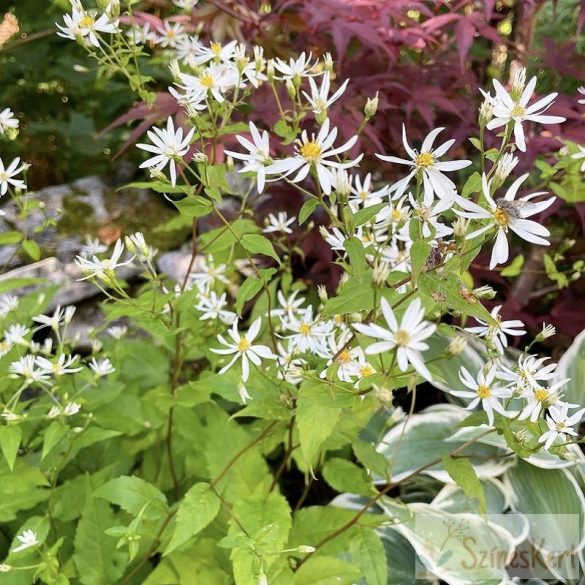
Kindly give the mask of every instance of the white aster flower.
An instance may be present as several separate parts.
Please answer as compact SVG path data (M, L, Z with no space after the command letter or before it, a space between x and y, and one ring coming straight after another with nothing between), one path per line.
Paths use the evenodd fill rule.
M166 129L161 129L154 127L146 133L154 144L137 144L137 147L157 155L140 164L140 168L153 168L157 171L161 171L168 163L170 168L171 182L174 187L176 184L176 162L183 163L183 158L188 152L190 143L194 133L194 127L183 138L183 129L179 127L175 130L174 124L171 116L168 116Z
M270 315L273 316L291 316L302 310L301 308L305 301L304 297L296 298L300 291L295 289L287 298L280 289L277 293L277 300L281 307L272 309Z
M304 52L296 59L291 57L288 62L278 58L273 61L274 69L278 71L281 75L278 79L287 80L299 80L304 77L319 74L314 71L316 64L311 64L312 53L307 54Z
M105 282L108 282L115 279L115 270L131 263L132 259L122 262L120 260L124 250L124 246L121 240L117 240L113 250L111 258L101 259L94 255L92 260L79 256L76 257L76 263L85 275L85 276L78 280L83 280L91 278L97 278Z
M6 108L0 112L0 135L5 135L12 131L17 130L19 126L19 119L15 118L14 114L10 108Z
M423 341L433 334L436 329L436 325L424 320L425 311L419 298L411 302L405 312L399 325L390 305L386 299L382 297L380 305L387 329L374 323L366 324L354 324L354 328L359 332L369 337L381 340L371 344L366 348L365 353L370 355L386 352L397 348L396 355L399 368L402 372L406 371L410 363L419 374L428 381L432 380L432 376L423 361L421 353L430 347Z
M434 205L427 205L425 202L419 203L414 199L412 195L408 196L413 209L413 213L412 217L417 219L422 224L422 235L425 239L429 238L434 230L434 238L438 239L443 238L453 233L453 229L440 222L441 214L452 208L454 200L452 197L445 197L435 202Z
M115 372L115 369L111 363L109 359L105 358L98 361L96 358L92 358L88 365L94 374L96 378L104 377Z
M14 345L12 344L27 346L29 343L25 338L28 333L30 333L30 329L24 325L20 324L13 324L8 327L5 333L5 341L10 345Z
M553 101L558 94L554 93L540 99L530 106L528 104L533 94L538 79L534 76L524 88L525 69L523 75L518 75L510 94L497 79L492 80L496 93L492 119L487 125L487 129L492 130L513 123L515 141L517 146L522 152L526 151L525 135L522 122L531 121L543 124L561 123L565 121L565 117L544 115L545 111L551 106Z
M136 23L134 26L130 27L126 34L129 39L136 45L141 44L146 44L155 41L156 35L151 29L148 22L141 25Z
M216 268L212 256L210 256L206 259L202 256L198 256L196 260L195 268L189 277L191 284L195 284L199 290L207 290L217 282L225 284L229 284L229 281L225 275L228 267L224 264L219 264Z
M277 361L279 368L277 375L278 379L283 379L289 383L296 385L300 384L303 379L303 368L307 362L303 359L299 357L297 353L286 348L279 342L277 344L278 356Z
M531 422L536 422L540 414L546 409L560 402L562 393L558 390L571 379L567 378L557 382L549 387L538 386L534 389L530 389L525 392L524 397L527 401L527 403L518 416L518 420L524 420L530 418ZM568 407L577 407L577 404L569 404Z
M35 368L35 355L27 355L22 357L18 360L10 364L9 369L12 378L23 378L26 384L37 382L47 381L49 379L47 372L40 369Z
M235 354L231 361L219 371L219 375L225 373L236 361L241 359L242 375L242 381L246 382L249 376L249 360L255 365L260 367L262 359L277 359L268 346L252 344L259 332L261 324L261 318L257 318L252 324L246 334L241 335L238 331L238 319L235 319L232 327L228 330L228 334L232 340L231 342L226 340L221 334L217 336L219 342L226 346L226 349L219 349L211 348L212 352L223 355L228 355Z
M72 12L63 16L64 25L56 24L59 30L56 35L73 40L79 40L99 48L100 44L99 33L114 34L119 31L117 20L112 20L109 14L105 13L98 16L94 13L85 11L78 3L72 0Z
M499 315L502 306L497 306L492 309L491 314L497 324L489 325L480 319L475 320L481 325L464 328L467 332L478 336L487 340L494 345L498 352L503 355L508 345L507 335L516 336L523 336L527 332L523 329L524 325L523 322L519 320L502 321Z
M504 182L517 165L520 160L511 153L505 153L500 159L497 164L494 174L494 178L497 184L500 185L504 183Z
M4 317L8 314L13 311L18 307L19 301L18 297L14 295L2 295L0 298L0 318Z
M474 409L480 402L483 409L487 414L489 426L493 426L494 418L494 411L499 413L506 417L509 416L504 407L499 400L503 398L509 398L513 395L510 389L500 386L494 384L497 366L494 363L487 372L480 370L475 379L465 367L461 367L459 375L461 382L472 391L450 391L454 396L472 399L466 409Z
M27 549L35 546L39 544L38 538L35 532L29 529L30 530L26 530L21 534L16 537L20 544L16 547L12 549L12 552L20 552Z
M150 262L159 251L146 243L143 233L137 232L125 237L126 246L129 252L133 254L136 254L139 259L144 262Z
M108 249L108 245L101 243L98 238L93 239L90 235L86 235L85 242L80 251L80 255L84 257L92 256L106 252Z
M575 436L579 435L572 427L581 421L585 412L585 408L581 409L570 416L568 415L569 404L563 403L551 406L545 419L548 429L539 439L539 443L544 443L544 448L548 451L559 436L564 438L568 435Z
M320 377L325 378L327 373L327 369L335 363L337 366L337 377L342 381L352 383L355 377L360 377L360 372L366 372L365 367L367 363L363 349L359 346L353 347L345 347L346 343L351 339L352 335L351 330L345 329L337 339L332 334L328 339L327 348L329 352L330 356L326 364L327 368L321 372ZM371 367L372 373L375 371Z
M368 173L363 181L359 175L355 175L353 179L354 183L351 189L351 195L349 199L349 202L353 209L357 209L361 204L364 207L369 207L373 205L381 203L383 198L390 194L391 190L389 186L386 185L377 190L373 190L372 177L371 173Z
M105 332L112 338L118 340L123 338L127 334L128 328L123 325L115 325L108 328Z
M194 308L202 313L200 317L201 320L218 319L227 325L232 325L237 316L234 312L224 309L227 305L227 297L226 293L219 295L213 291L200 294L199 301Z
M294 353L299 353L310 352L323 357L328 357L327 339L332 332L334 327L332 321L323 321L320 316L313 317L313 306L309 307L297 313L289 313L285 318L281 317L283 327L292 332L288 337L289 341L289 350Z
M16 157L5 169L4 163L0 157L0 196L5 195L10 184L14 189L27 189L24 180L13 178L27 167L24 163L19 166L20 158Z
M313 77L308 77L311 91L311 96L303 91L303 94L307 100L314 114L318 116L326 116L329 107L343 95L350 79L346 80L333 95L329 96L330 86L330 74L327 70L322 76L320 86L318 86Z
M323 124L317 136L313 134L310 138L307 131L303 130L300 140L296 139L295 156L276 161L266 169L266 173L287 176L294 172L298 173L291 181L295 183L304 180L313 168L316 172L318 181L324 193L328 195L331 193L332 185L334 179L332 169L349 168L358 165L364 154L359 155L357 159L344 163L328 159L335 156L348 151L353 147L357 140L357 136L354 136L339 148L331 148L338 134L338 128L330 129L329 118Z
M158 45L164 48L175 48L180 40L185 37L185 31L183 25L180 23L173 23L167 20L164 20L162 28L158 28L154 40Z
M502 364L498 377L504 380L514 383L519 390L523 391L529 388L535 390L539 387L541 382L545 382L551 380L555 377L556 373L557 364L553 362L545 364L551 358L547 357L540 358L535 355L521 355L518 359L517 366L513 369Z
M488 220L487 225L468 234L465 239L472 239L495 227L497 231L490 262L490 269L507 261L509 254L509 247L507 239L508 230L511 230L521 238L529 242L545 246L551 245L545 238L550 236L549 230L539 223L526 218L541 212L548 208L554 202L555 196L536 203L530 202L534 198L547 193L545 192L537 192L514 200L520 186L527 178L528 174L523 175L516 180L507 191L504 197L494 200L490 194L491 184L484 173L482 180L483 194L490 209L486 209L471 201L459 196L455 197L457 202L465 211L456 210L457 214L466 218L482 220Z
M411 160L390 156L375 154L382 160L409 166L413 169L406 177L393 185L390 189L394 198L399 198L403 195L411 180L417 173L421 172L423 181L425 204L431 204L434 193L440 198L453 196L456 191L456 185L443 173L462 169L470 165L471 161L465 160L441 162L438 159L445 154L454 143L454 138L433 149L433 144L438 135L445 128L438 128L431 131L423 141L420 152L410 147L407 140L405 127L403 124L403 145Z
M256 175L258 186L258 192L262 193L264 189L266 177L265 167L273 162L269 153L270 148L268 132L264 130L261 134L254 123L250 121L249 125L252 142L246 138L236 135L236 140L249 152L245 154L229 150L223 151L228 155L244 162L244 167L238 170L240 173L251 172Z
M580 167L581 172L585 172L585 146L577 145L579 152L575 153L570 157L575 160L584 159Z
M195 51L195 57L194 61L196 65L201 65L209 62L210 61L220 61L230 63L235 53L238 41L234 40L225 45L218 42L211 42L208 47L200 44Z
M66 374L78 372L82 370L82 367L73 368L71 367L77 360L79 356L75 355L75 356L60 354L58 360L54 362L42 356L38 356L35 358L35 362L42 372L58 377Z
M184 63L193 69L197 67L196 62L196 58L197 50L202 46L197 36L189 35L183 35L178 41L175 50L176 57ZM177 66L171 61L170 69L174 76L180 78L180 71ZM174 69L176 66L176 73Z
M63 308L58 304L52 315L38 315L33 317L33 321L41 325L36 329L41 329L44 327L50 327L55 331L57 331L61 325L65 325L70 323L72 317L75 312L75 306L70 306Z
M295 215L289 219L286 212L279 212L276 216L270 212L265 220L266 227L262 231L265 233L269 233L280 232L284 233L289 234L293 233L289 226L293 224L296 219Z
M218 64L214 63L202 70L197 76L184 73L180 73L179 78L182 84L177 84L179 88L185 90L188 103L197 108L202 109L197 104L211 95L217 102L221 103L225 101L224 94L238 84L239 76L237 69L232 65L222 63ZM177 99L179 95L175 92L171 92Z

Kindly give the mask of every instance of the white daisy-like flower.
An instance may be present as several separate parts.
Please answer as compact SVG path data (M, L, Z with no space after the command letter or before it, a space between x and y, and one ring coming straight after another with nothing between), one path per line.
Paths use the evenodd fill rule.
M125 237L125 243L129 252L136 255L142 262L150 262L158 252L157 249L147 244L144 236L142 232L135 232L135 233Z
M14 295L2 295L0 298L0 318L5 316L16 309L18 307L19 301L18 297Z
M87 364L94 374L96 378L104 377L115 372L115 369L111 363L109 359L105 358L98 361L95 357L90 360L91 361Z
M244 166L238 172L242 173L249 172L256 174L258 192L262 193L264 189L266 178L265 167L273 162L269 153L270 148L269 139L269 133L265 130L260 132L254 123L250 121L249 125L252 142L243 136L235 135L238 142L248 151L246 154L237 152L230 150L224 150L225 154L244 162Z
M581 172L585 172L585 146L577 145L579 152L575 153L571 156L571 158L577 160L584 159L580 167Z
M228 334L232 341L228 341L221 335L217 336L219 342L227 348L221 349L211 348L211 351L217 354L226 355L235 354L231 361L220 370L219 374L225 373L237 360L241 360L242 374L242 381L246 382L249 376L249 364L250 360L255 366L261 366L261 359L277 359L276 355L272 353L268 346L262 345L254 345L253 342L259 332L261 324L261 319L259 316L251 325L247 333L242 335L238 331L238 318L234 320L232 327L228 330Z
M179 88L185 91L188 103L193 104L197 104L211 95L217 102L221 103L225 101L224 94L231 89L236 86L239 80L239 75L237 69L231 65L214 63L202 70L197 76L184 73L179 73L179 79L182 84L177 84ZM179 94L175 92L171 92L176 99Z
M279 342L277 344L278 355L279 354L277 361L279 367L277 377L286 381L294 385L297 385L301 383L303 379L303 368L306 364L305 360L299 357L297 353L286 348Z
M112 34L119 32L118 20L112 18L107 12L99 15L85 11L78 3L72 0L72 12L63 16L64 25L56 24L59 30L56 35L72 40L82 39L98 49L100 45L99 33Z
M281 290L277 291L277 299L280 306L271 310L270 316L281 316L293 315L302 310L301 308L305 301L304 297L297 297L300 291L295 289L287 298Z
M228 267L224 264L220 264L216 267L212 256L210 256L206 259L202 256L198 256L196 260L194 271L189 275L190 283L195 285L200 290L207 290L217 282L220 282L224 284L229 284L229 280L225 275Z
M572 427L581 421L585 413L585 408L581 409L569 416L568 411L570 406L566 403L562 403L557 405L552 405L549 409L545 421L549 429L539 437L539 443L544 443L544 447L547 451L559 437L566 438L567 435L578 436L578 434Z
M33 317L33 321L41 325L38 329L49 326L54 330L58 330L60 326L69 324L76 310L75 306L68 306L62 309L59 304L55 309L52 315L38 315Z
M21 534L16 537L20 544L16 547L12 549L12 552L16 553L38 545L39 541L37 535L34 531L29 529L30 530L26 530Z
M332 321L324 321L319 315L313 317L313 307L310 306L305 309L296 313L290 313L283 318L281 316L283 327L293 333L287 337L289 341L288 347L291 352L296 353L310 352L323 357L328 357L327 339L333 331L334 326Z
M493 364L486 373L481 369L475 378L471 374L465 367L461 367L459 377L461 382L472 391L450 391L454 396L473 399L466 408L471 410L481 403L483 410L487 413L489 426L493 426L494 418L494 411L499 413L506 417L510 416L509 415L499 400L503 398L509 398L513 395L510 389L494 384L497 369L497 365Z
M156 34L152 31L150 27L150 23L147 22L143 24L136 24L130 27L126 33L127 37L131 40L133 44L146 44L156 39Z
M534 77L524 86L523 81L526 75L525 70L516 75L517 79L522 78L522 81L516 81L510 94L498 80L494 78L493 82L496 93L493 111L493 118L486 126L490 131L513 122L514 137L518 149L525 153L526 146L523 122L531 121L543 124L550 124L561 123L565 121L565 117L545 115L544 114L558 94L554 93L540 99L530 106L528 104L532 97L538 79Z
M18 156L5 169L4 163L0 157L0 196L5 195L10 184L13 188L26 190L26 185L24 181L20 179L16 179L15 176L25 169L27 165L23 162L19 167L20 159Z
M318 86L313 77L308 77L311 91L310 95L304 91L302 92L309 104L314 114L318 116L326 116L328 110L334 102L338 100L344 93L350 79L346 80L333 95L329 96L331 80L329 70L322 75L320 86Z
M436 329L436 325L424 320L425 311L419 298L411 302L405 312L399 325L393 310L386 299L382 297L380 306L387 328L381 326L374 323L366 324L354 324L353 327L359 332L369 337L381 340L371 344L365 349L365 353L369 355L382 353L396 349L396 355L399 368L402 372L406 371L410 363L425 380L432 381L432 375L424 363L421 353L430 347L423 341L433 334Z
M196 49L194 61L196 65L201 65L213 61L231 62L232 57L233 58L236 51L237 41L234 40L225 45L218 42L211 42L208 47L200 44Z
M429 133L422 143L420 152L412 148L407 141L405 126L403 124L403 144L410 160L387 155L375 154L381 160L409 166L413 169L407 176L396 183L390 189L394 198L400 198L406 190L411 180L417 173L421 172L423 181L425 204L430 204L435 193L439 198L450 197L456 193L456 185L444 173L462 169L472 164L469 160L450 161L442 162L437 160L444 155L454 143L454 139L448 140L433 150L434 141L445 128L436 128Z
M5 341L10 345L19 345L26 346L30 343L26 339L26 335L30 334L30 329L22 324L11 324L5 332Z
M266 233L282 232L283 233L290 234L294 232L290 227L296 219L295 215L289 219L286 212L279 212L276 216L270 212L265 220L266 227L262 231Z
M557 364L553 362L546 364L550 357L544 357L540 358L535 355L521 355L518 359L517 366L512 369L502 363L498 377L509 382L514 383L519 390L525 390L528 388L535 390L539 387L541 382L546 382L553 379L556 375Z
M199 302L193 307L202 313L200 317L201 320L214 320L218 319L227 325L232 325L237 316L233 311L226 310L227 302L227 297L226 293L219 295L213 291L200 295Z
M90 260L81 256L77 256L75 261L81 270L86 275L77 280L84 280L92 278L96 278L105 282L108 282L116 278L115 271L121 267L130 264L132 259L122 262L119 261L124 251L124 246L121 240L117 240L111 258L100 259L95 256Z
M186 33L182 24L177 22L174 23L167 20L163 21L163 27L156 30L154 41L160 46L164 48L175 48L180 40L185 37Z
M128 329L125 325L115 325L106 329L106 333L112 338L117 340L121 339L127 335Z
M353 185L350 189L351 194L349 198L349 203L356 211L359 206L368 207L382 202L383 198L390 194L391 190L390 186L385 185L379 189L375 190L372 183L372 177L371 173L368 173L362 182L362 180L360 176L356 174L353 178Z
M18 129L19 125L19 119L15 118L14 114L10 108L6 108L0 112L0 134L5 135L9 131Z
M48 418L52 419L62 415L66 417L72 416L78 413L81 409L81 405L75 402L69 402L63 407L57 406L53 406L47 415Z
M318 134L310 137L304 129L300 139L296 139L295 156L276 161L265 169L267 174L282 175L287 176L296 172L296 176L290 180L294 183L299 182L306 178L310 171L314 169L317 175L318 182L325 195L331 194L332 184L334 179L332 169L349 168L358 165L364 154L359 155L357 159L343 163L332 160L330 158L348 151L353 147L357 140L357 135L353 137L340 147L332 148L338 133L337 127L330 130L329 118L323 124Z
M452 197L445 197L437 201L431 205L427 205L424 201L420 203L415 200L410 193L409 198L413 211L412 218L418 220L422 226L422 235L424 239L428 238L432 235L434 229L434 237L437 239L443 238L453 233L453 229L440 222L441 215L452 207L454 200Z
M35 359L35 363L42 371L57 377L68 374L77 372L83 369L80 367L74 368L70 367L78 360L79 356L75 355L74 356L62 354L60 354L57 361L55 362L41 356L37 356Z
M505 153L500 159L497 164L494 173L494 178L497 183L501 185L507 178L517 165L520 160L511 153Z
M491 315L497 323L493 325L488 324L482 320L475 318L479 325L465 328L467 332L486 339L493 344L499 353L503 355L508 345L507 335L516 336L522 336L526 334L523 322L519 320L502 321L499 315L502 306L496 306L491 310Z
M201 44L197 36L189 35L185 35L178 40L175 50L176 58L183 62L185 64L194 69L197 67L196 62L196 52L201 45ZM171 71L173 71L173 65L171 64Z
M290 57L288 63L280 58L273 60L274 67L281 75L278 79L287 80L300 79L307 76L317 75L318 73L314 71L316 63L311 64L312 54L303 52L297 59Z
M108 245L101 243L98 238L93 239L90 235L86 235L85 242L80 251L80 255L85 257L97 255L106 252L108 249Z
M539 223L526 218L541 212L548 208L555 200L555 196L536 203L530 202L534 198L548 193L538 192L516 199L516 195L520 186L528 177L528 173L518 178L510 187L502 198L494 200L490 193L492 180L488 181L486 175L482 175L482 184L483 194L490 209L486 209L471 201L457 195L456 201L464 211L455 210L458 215L467 218L481 220L488 220L485 226L468 234L465 239L472 239L495 227L497 231L490 262L490 269L507 261L509 254L509 247L507 239L508 230L511 230L521 238L529 242L545 246L551 245L545 238L550 236L549 230Z
M557 382L549 387L538 386L534 389L530 389L525 392L524 397L527 401L527 403L518 416L518 420L525 420L530 418L531 422L536 422L541 414L548 408L560 402L562 393L559 389L571 379L567 378ZM580 406L577 404L569 404L570 408Z
M166 129L161 129L154 127L146 133L147 135L154 144L137 144L138 148L155 154L155 156L147 160L140 165L140 168L153 168L157 171L161 171L168 164L170 168L171 182L174 187L176 184L176 163L183 163L183 157L187 154L192 137L195 129L193 128L183 137L183 129L179 127L175 130L174 124L171 116L168 116Z
M23 378L27 385L28 383L48 381L49 377L46 371L36 368L35 355L26 355L11 363L9 367L9 371L12 378Z
M336 363L337 367L337 376L339 380L346 382L353 382L354 378L359 377L360 373L364 368L366 361L363 349L359 346L345 348L346 343L351 339L352 334L351 330L345 329L337 339L332 334L328 339L327 345L330 355L326 365L327 367L321 372L320 377L325 378L329 367Z

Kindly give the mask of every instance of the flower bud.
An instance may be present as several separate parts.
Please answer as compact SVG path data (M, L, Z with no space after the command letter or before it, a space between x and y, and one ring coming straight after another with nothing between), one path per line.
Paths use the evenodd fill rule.
M294 99L296 95L296 90L297 92L295 85L291 80L287 80L286 83L286 87L287 93L290 99L292 100Z
M206 154L202 152L198 151L194 153L192 158L193 162L198 163L202 163L206 164L208 162L208 158Z
M316 551L316 548L312 546L308 545L301 545L297 547L298 552L305 553L312 553Z
M376 114L379 102L378 91L373 98L367 98L366 104L364 108L364 112L366 119L370 119Z
M263 2L260 7L259 11L260 15L266 15L270 14L272 10L272 5L268 2Z
M0 563L0 573L6 573L12 570L13 567L11 565L4 563Z
M266 71L268 81L271 82L274 80L275 70L274 65L274 61L273 59L269 59L267 63L267 73Z
M462 238L466 235L469 223L469 221L462 217L458 217L452 225L454 232L455 238Z
M482 103L479 110L479 119L478 119L480 127L484 128L491 119L493 115L493 105L491 97L488 95Z
M324 54L323 61L323 67L324 71L327 71L331 73L333 71L334 67L333 59L331 53L328 52Z
M514 69L512 79L512 85L510 95L515 102L519 101L524 90L526 83L526 67L516 66Z
M174 80L177 81L180 79L181 72L179 63L177 59L172 59L169 65L169 69Z
M325 286L323 285L318 285L317 290L320 301L324 303L328 300L328 294Z
M490 300L496 297L496 292L493 288L487 285L472 290L473 295L478 299L486 299Z
M379 262L374 268L372 275L372 279L375 285L379 287L384 286L390 274L390 265L385 262Z
M231 156L228 156L226 159L226 166L228 171L233 171L235 167L234 160Z
M511 153L506 153L501 157L496 166L494 177L494 181L495 189L499 188L504 182L519 162L519 159Z
M556 330L554 326L550 325L547 325L543 323L543 328L542 330L535 338L537 342L541 342L548 338L552 337L556 334Z

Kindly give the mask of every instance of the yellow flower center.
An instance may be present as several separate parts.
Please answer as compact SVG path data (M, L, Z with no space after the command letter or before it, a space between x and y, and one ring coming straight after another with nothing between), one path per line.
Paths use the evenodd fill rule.
M302 322L299 328L299 331L301 335L306 336L310 335L311 331L311 326L306 323Z
M348 350L345 350L339 355L338 360L343 363L348 363L351 359L350 354Z
M212 42L210 46L211 51L216 55L216 56L220 54L221 52L222 47L220 43L214 42Z
M508 216L506 212L498 206L494 212L494 217L497 223L503 227L507 227L508 225Z
M85 15L81 20L79 23L80 28L88 28L92 27L95 23L95 22L94 18L89 15Z
M209 74L203 74L199 79L200 82L202 86L208 88L208 89L213 87L214 83L213 81L213 77Z
M526 109L522 106L520 104L516 104L512 109L511 113L511 117L521 117L525 115Z
M488 386L484 385L479 385L477 388L477 394L479 398L483 400L489 398L491 395L491 390Z
M417 166L422 168L426 168L431 166L435 164L435 157L430 153L420 153L415 160Z
M561 422L556 423L555 428L556 426L556 430L561 431L562 431L566 428L566 424L565 423L561 421Z
M360 191L359 196L362 201L363 201L367 198L368 194L366 191Z
M543 388L539 388L535 391L534 395L535 399L540 402L543 402L547 400L549 396L549 392L545 389Z
M300 153L303 158L310 162L316 162L322 152L320 147L315 141L311 141L304 144L300 147Z
M366 377L372 375L374 372L373 368L368 364L367 364L360 369L360 374L362 377Z
M397 330L394 336L397 344L401 346L407 346L410 340L410 336L408 332L404 330Z
M240 340L237 345L239 351L244 352L248 350L251 346L250 342L248 341L247 337L243 336Z
M402 219L402 214L400 210L395 209L391 212L391 216L392 220L396 222Z

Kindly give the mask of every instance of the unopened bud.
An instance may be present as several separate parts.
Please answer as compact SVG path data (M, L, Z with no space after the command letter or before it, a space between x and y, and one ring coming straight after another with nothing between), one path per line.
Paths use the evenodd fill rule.
M364 110L365 117L369 120L371 118L376 114L378 107L379 102L378 91L373 98L368 98L365 105Z
M266 71L268 81L271 82L274 80L275 70L274 65L274 61L273 59L269 59L267 63L267 73Z
M537 342L540 342L553 336L556 334L556 330L554 326L550 325L543 324L543 328L541 332L537 334L536 339Z
M272 10L272 5L268 2L263 2L261 6L259 11L260 15L266 15L270 14Z
M287 93L290 99L292 100L294 99L296 95L296 90L297 92L295 85L291 80L287 80L286 83L286 87Z
M208 158L206 154L198 151L194 153L192 158L193 162L198 163L206 163L208 162Z
M305 553L312 553L316 551L316 548L312 546L308 545L301 545L297 547L298 552Z
M462 238L466 235L469 223L465 218L458 217L452 225L454 232L455 238Z
M520 100L526 84L526 67L516 66L513 70L512 82L512 86L510 94L513 100L517 102Z
M525 443L528 438L528 433L527 429L523 428L518 431L514 432L513 435L517 442L520 443Z
M228 171L233 171L235 167L234 160L231 156L228 156L226 159L226 166Z
M475 289L473 289L473 295L478 299L486 299L490 300L496 297L496 292L493 288L488 285L483 286Z
M486 96L486 98L482 103L479 110L479 119L478 119L480 127L485 127L490 120L492 120L494 107L492 102L490 98Z
M332 72L334 67L333 59L331 53L328 52L324 54L323 60L323 67L324 71Z
M496 166L494 177L494 184L496 189L501 186L519 162L519 159L511 153L507 153L501 157Z
M174 80L177 81L180 79L181 72L179 63L177 59L173 59L170 63L169 65L169 69Z
M12 570L13 567L11 565L4 563L0 563L0 573L6 573Z
M317 290L319 298L324 304L328 299L328 295L326 287L323 285L318 285Z
M374 268L372 275L372 280L376 286L384 286L389 277L390 273L390 265L385 262L379 262Z

